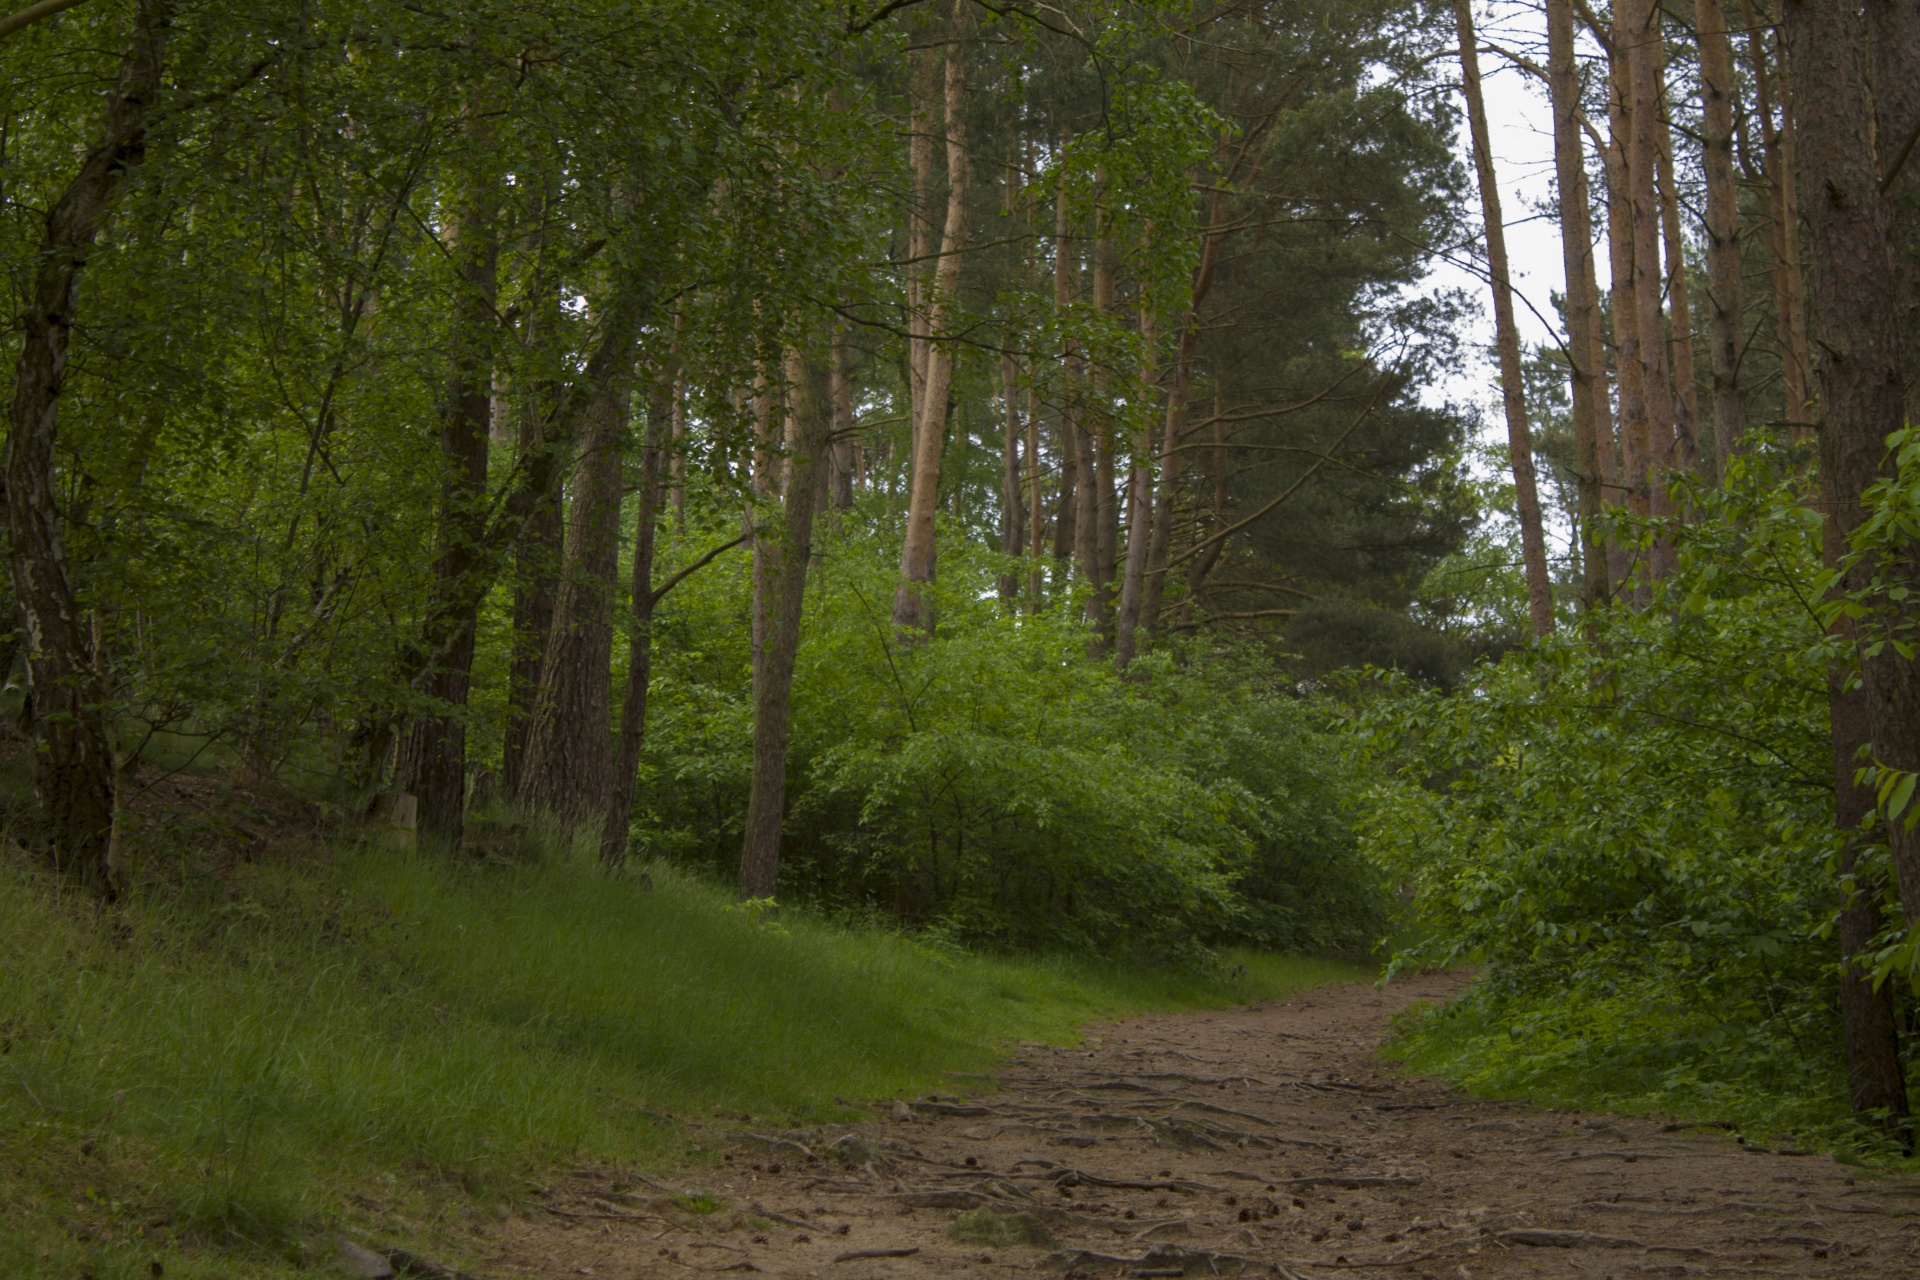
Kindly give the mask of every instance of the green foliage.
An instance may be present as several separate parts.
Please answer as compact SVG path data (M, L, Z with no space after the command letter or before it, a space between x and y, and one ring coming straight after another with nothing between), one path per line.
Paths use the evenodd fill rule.
M367 846L312 867L258 865L230 883L189 881L184 891L153 888L106 912L63 896L53 880L15 860L0 868L0 1022L0 1203L11 1205L0 1251L48 1247L71 1198L91 1188L116 1247L74 1256L145 1264L137 1242L170 1258L196 1240L230 1239L275 1249L334 1214L345 1189L365 1186L383 1200L447 1182L483 1199L511 1198L548 1163L568 1156L619 1162L699 1157L703 1121L748 1113L772 1124L849 1115L833 1098L876 1099L942 1084L945 1071L983 1071L1012 1038L1067 1039L1079 1021L1136 1010L1249 1001L1356 973L1345 966L1254 957L1220 976L971 958L874 928L849 929L789 907L773 925L667 866L611 880L565 849L513 866L459 869L389 846ZM42 1274L37 1263L12 1260L7 1274ZM380 1220L387 1234L418 1229Z
M813 576L794 696L783 895L848 912L878 910L966 945L1197 958L1204 943L1315 950L1362 950L1378 932L1382 895L1355 851L1332 743L1319 731L1327 713L1291 688L1268 658L1202 641L1170 643L1122 676L1085 656L1091 636L1072 600L1030 613L994 593L1004 559L957 544L943 556L937 593L938 637L929 644L900 645L888 617L898 545L865 527L869 512L852 512L832 534ZM745 588L739 563L677 589L655 630L660 644L635 837L658 852L730 875L737 861L748 765L750 657L740 630Z
M1691 1116L1777 1126L1866 1146L1872 1140L1850 1126L1835 1007L1838 953L1830 931L1839 902L1825 676L1837 655L1813 606L1820 586L1819 515L1800 500L1801 477L1775 479L1762 462L1736 462L1725 494L1690 486L1679 493L1689 518L1636 530L1673 539L1679 566L1641 609L1614 607L1547 642L1484 667L1453 697L1415 690L1398 680L1354 722L1362 758L1390 772L1368 799L1365 848L1414 889L1422 937L1396 964L1484 963L1486 976L1461 1006L1409 1027L1404 1043L1413 1060L1486 1087L1570 1101L1676 1110ZM1868 884L1883 852L1866 857L1860 883Z

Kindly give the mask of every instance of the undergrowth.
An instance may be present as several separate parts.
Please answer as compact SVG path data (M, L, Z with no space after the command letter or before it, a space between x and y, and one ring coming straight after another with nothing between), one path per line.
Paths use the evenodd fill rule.
M788 910L777 921L738 909L720 889L663 865L610 879L572 850L478 866L428 857L387 844L358 844L300 866L264 861L181 883L150 882L113 907L77 898L21 854L0 868L0 1275L135 1276L161 1260L169 1277L229 1274L221 1260L243 1252L249 1276L300 1266L304 1241L324 1226L358 1229L460 1255L484 1228L486 1209L512 1201L560 1160L659 1167L703 1159L724 1129L854 1116L859 1104L955 1083L953 1074L986 1070L1010 1040L1070 1040L1078 1023L1138 1011L1243 1002L1361 973L1342 964L1244 954L1206 972L1126 969L1055 959L996 959Z

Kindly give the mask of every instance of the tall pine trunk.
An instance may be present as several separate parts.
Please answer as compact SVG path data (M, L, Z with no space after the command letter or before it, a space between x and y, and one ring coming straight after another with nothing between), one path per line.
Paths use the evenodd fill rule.
M1877 145L1886 201L1890 246L1892 253L1899 331L1908 337L1902 352L1907 422L1920 424L1920 0L1877 0L1866 7L1872 56Z
M1731 46L1723 0L1696 0L1702 105L1703 167L1705 181L1708 284L1708 336L1712 385L1711 411L1716 473L1722 477L1746 429L1746 407L1739 374L1744 333L1741 281L1738 198L1734 164L1734 84Z
M1775 339L1780 366L1783 421L1791 425L1797 438L1806 435L1811 394L1804 310L1804 281L1801 260L1797 149L1791 106L1791 89L1783 46L1778 58L1769 58L1764 27L1755 21L1748 0L1741 0L1743 18L1748 27L1749 53L1753 68L1765 176L1768 188L1769 227L1775 312Z
M739 894L744 901L777 898L792 685L798 648L815 513L825 496L825 458L830 429L828 374L823 362L794 354L787 361L794 421L784 501L777 509L769 499L755 515L753 579L755 618L753 677L753 738L749 797L739 876Z
M95 140L80 162L77 173L47 211L25 311L5 453L11 577L27 636L27 662L35 706L35 787L45 839L56 865L105 896L115 893L118 870L111 857L116 804L116 765L106 687L97 665L91 624L75 592L66 558L56 477L58 403L65 379L80 274L97 236L143 156L147 130L160 88L171 6L166 0L140 0L134 12L133 28Z
M969 162L963 116L966 89L964 49L959 39L967 12L966 0L955 0L946 59L944 93L948 198L937 269L925 304L927 344L921 393L916 404L907 526L893 608L894 628L904 637L930 637L934 628L932 588L936 570L936 514L955 350L951 342L939 341L952 320L968 228Z
M1652 515L1672 515L1666 475L1679 464L1678 408L1668 357L1668 327L1662 302L1666 277L1661 264L1662 214L1657 183L1661 89L1656 48L1659 43L1658 11L1652 0L1616 0L1615 58L1625 60L1627 104L1627 204L1632 251L1630 280L1647 426L1648 497ZM1650 568L1657 577L1671 571L1671 543L1661 539L1652 550Z
M1667 354L1672 386L1674 422L1670 458L1673 469L1696 470L1700 454L1697 431L1699 407L1695 375L1691 304L1674 163L1669 101L1666 83L1666 52L1660 13L1656 7L1650 52L1654 62L1655 152L1662 241L1665 268L1664 289L1668 311Z
M1886 437L1902 425L1904 403L1896 291L1889 263L1888 218L1874 142L1873 108L1863 64L1866 49L1863 22L1848 0L1782 0L1783 27L1795 80L1795 124L1809 199L1805 209L1811 265L1818 290L1821 471L1838 536L1848 537L1861 519L1863 492L1888 472ZM1873 756L1884 767L1920 773L1920 671L1890 643L1862 653L1860 664ZM1898 821L1887 824L1904 912L1910 924L1920 920L1920 835ZM1869 559L1852 567L1844 582L1849 590L1864 590L1881 569ZM1910 623L1910 606L1872 620L1881 626ZM1901 568L1908 581L1920 576L1910 558ZM1835 754L1853 750L1835 737Z
M1531 622L1536 636L1545 636L1554 630L1553 604L1525 399L1524 378L1514 315L1500 201L1490 145L1469 0L1454 0L1465 93L1483 213L1511 464L1514 475Z
M1588 185L1582 134L1571 0L1547 0L1549 52L1548 81L1551 104L1565 287L1576 476L1586 607L1591 609L1606 602L1612 594L1606 546L1598 531L1612 446L1604 350L1600 334Z

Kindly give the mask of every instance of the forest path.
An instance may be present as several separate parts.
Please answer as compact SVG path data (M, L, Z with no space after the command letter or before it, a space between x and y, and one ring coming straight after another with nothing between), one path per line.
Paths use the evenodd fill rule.
M865 1123L738 1139L725 1165L673 1187L727 1207L691 1213L663 1187L583 1170L553 1184L544 1206L501 1225L485 1274L612 1280L687 1280L696 1272L753 1272L795 1280L988 1280L1010 1272L1071 1280L1197 1276L1625 1277L1646 1275L1920 1277L1920 1186L1852 1170L1824 1156L1755 1151L1712 1129L1667 1129L1658 1118L1577 1115L1464 1097L1434 1080L1395 1076L1374 1059L1396 1009L1457 993L1464 979L1443 973L1399 981L1383 991L1360 983L1323 987L1251 1008L1143 1017L1093 1028L1080 1048L1023 1045L988 1089L933 1096Z

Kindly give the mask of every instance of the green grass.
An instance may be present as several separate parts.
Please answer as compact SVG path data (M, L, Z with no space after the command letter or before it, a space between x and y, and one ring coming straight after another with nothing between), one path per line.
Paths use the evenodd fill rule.
M722 891L664 869L610 879L573 854L516 866L458 867L394 847L373 845L301 866L243 866L234 878L144 889L110 909L74 897L25 860L0 868L0 1276L134 1277L158 1256L171 1276L223 1275L237 1248L254 1276L297 1266L306 1232L346 1224L458 1251L486 1207L513 1199L559 1160L665 1167L705 1158L724 1127L784 1125L853 1114L848 1105L957 1084L954 1073L987 1071L1011 1040L1070 1040L1082 1023L1130 1013L1245 1002L1365 973L1349 964L1236 955L1213 976L952 953L888 931L848 929L792 911L772 922L735 909Z

